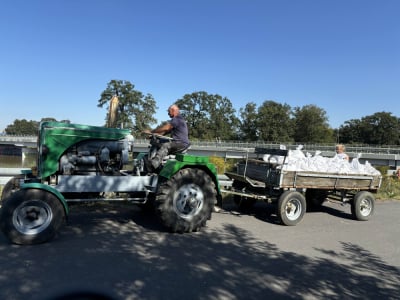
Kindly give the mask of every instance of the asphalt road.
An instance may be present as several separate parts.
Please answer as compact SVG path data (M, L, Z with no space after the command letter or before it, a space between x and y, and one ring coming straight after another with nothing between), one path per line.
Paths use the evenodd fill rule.
M108 206L72 207L68 226L63 227L59 235L51 242L33 246L19 246L9 244L5 237L0 234L0 299L192 299L400 299L400 201L377 202L374 216L366 223L350 219L350 207L332 203L325 204L321 212L307 213L301 223L293 227L278 225L275 217L263 203L259 203L247 214L238 214L232 205L225 205L225 210L213 214L213 218L201 232L190 234L172 234L165 231L158 223L154 216L145 213L136 207L128 206ZM86 292L93 297L59 297ZM92 292L103 295L103 298L95 297Z

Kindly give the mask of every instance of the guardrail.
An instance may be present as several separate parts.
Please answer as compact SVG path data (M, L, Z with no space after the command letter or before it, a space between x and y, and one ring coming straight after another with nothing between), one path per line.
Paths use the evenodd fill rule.
M200 147L204 147L227 148L253 148L258 147L273 148L280 147L281 144L285 145L288 149L296 149L299 145L303 145L303 150L308 151L313 151L317 150L324 151L333 151L335 148L335 144L317 144L274 142L262 141L254 142L232 141L203 141L191 140L192 146ZM353 145L346 145L347 152L360 153L389 154L400 154L400 145L381 145L383 146L375 145L355 144ZM4 135L0 137L0 144L11 144L21 146L36 146L37 140L37 136L22 136ZM148 145L149 140L147 139L136 138L133 144L140 146Z

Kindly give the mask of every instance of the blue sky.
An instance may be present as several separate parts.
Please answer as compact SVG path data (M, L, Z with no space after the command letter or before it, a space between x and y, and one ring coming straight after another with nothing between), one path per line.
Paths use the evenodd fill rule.
M141 93L153 95L159 108L156 117L160 121L167 120L166 108L187 93L202 91L227 97L237 111L248 102L262 103L267 99L297 107L313 104L325 110L332 128L337 128L346 121L384 111L400 118L400 1L396 0L240 0L112 0L14 0L2 1L0 9L0 132L16 119L39 120L44 117L53 117L59 120L68 119L75 123L103 125L107 109L97 108L98 98L111 79L129 80Z

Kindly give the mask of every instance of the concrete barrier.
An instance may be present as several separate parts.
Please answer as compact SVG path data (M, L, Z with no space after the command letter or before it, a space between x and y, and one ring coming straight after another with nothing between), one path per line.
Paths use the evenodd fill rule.
M0 185L4 185L13 177L22 173L22 171L29 170L31 170L28 168L0 168Z

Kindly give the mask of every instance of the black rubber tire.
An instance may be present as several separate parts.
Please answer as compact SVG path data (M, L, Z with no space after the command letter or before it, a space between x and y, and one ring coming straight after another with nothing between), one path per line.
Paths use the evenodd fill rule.
M27 245L43 243L49 241L54 237L65 220L65 213L63 205L57 197L51 193L43 190L35 189L23 189L13 193L4 203L0 212L0 229L11 242L15 244Z
M315 211L320 209L323 203L324 203L328 196L328 192L326 190L314 189L307 189L305 195L307 206L307 211Z
M25 177L25 175L21 175L23 174L15 176L12 178L4 185L1 196L1 203L7 198L14 192L19 189L19 181Z
M163 225L173 232L183 233L188 232L197 231L202 227L206 225L207 220L211 218L211 214L216 200L216 190L214 182L206 172L200 169L194 168L188 168L180 170L168 180L162 181L159 184L158 190L155 201L155 205L156 213Z
M277 215L282 224L289 226L293 226L299 223L302 219L306 211L306 201L304 196L300 192L294 191L285 191L280 197L278 201L277 211Z
M240 211L247 211L253 207L257 200L254 198L246 197L238 195L234 195L233 198L233 200L236 205ZM232 183L232 187L236 189L242 190L246 186L245 183L239 181L235 181Z
M352 202L351 203L351 212L354 219L361 221L366 221L370 219L374 212L375 203L375 199L371 192L365 191L361 191L355 194Z

